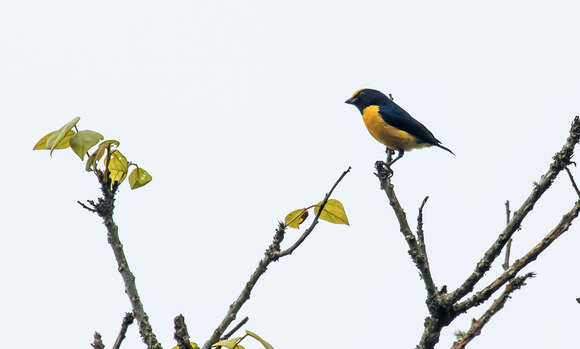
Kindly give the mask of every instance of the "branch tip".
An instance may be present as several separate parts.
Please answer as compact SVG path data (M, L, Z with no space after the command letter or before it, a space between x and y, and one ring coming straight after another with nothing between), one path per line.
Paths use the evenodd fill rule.
M104 349L105 345L104 347L100 333L96 332L94 334L94 339L92 344L90 345L95 349Z
M225 316L219 325L213 332L211 336L203 345L202 349L208 349L221 338L226 329L235 319L238 312L242 306L249 298L252 290L259 279L265 272L271 262L276 261L280 258L291 254L295 249L299 247L312 231L318 223L319 217L332 193L345 176L351 171L350 165L339 177L326 195L321 203L319 211L311 224L294 244L285 250L281 250L280 245L284 237L286 226L280 222L279 223L270 246L266 249L264 257L260 260L258 265L238 297L230 306ZM244 322L242 319L242 326Z

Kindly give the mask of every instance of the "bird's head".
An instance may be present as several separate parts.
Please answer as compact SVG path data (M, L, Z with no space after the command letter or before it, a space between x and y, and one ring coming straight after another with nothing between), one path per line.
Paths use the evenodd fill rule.
M352 97L345 101L345 103L355 105L358 109L362 113L365 108L371 105L384 105L390 101L386 95L379 91L372 89L364 88L356 91L352 96Z

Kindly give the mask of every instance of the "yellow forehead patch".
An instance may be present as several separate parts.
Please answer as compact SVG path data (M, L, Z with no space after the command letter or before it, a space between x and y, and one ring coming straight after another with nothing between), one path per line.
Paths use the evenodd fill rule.
M363 90L366 88L361 88L355 91L355 93L350 97L353 98Z

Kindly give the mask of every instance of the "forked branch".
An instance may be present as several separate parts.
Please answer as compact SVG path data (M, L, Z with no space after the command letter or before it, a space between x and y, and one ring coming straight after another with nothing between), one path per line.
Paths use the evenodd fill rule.
M219 341L226 329L235 319L242 306L249 298L252 290L259 279L266 271L271 262L275 261L282 257L289 255L306 239L318 223L319 217L332 193L337 186L351 169L350 167L344 171L334 184L326 195L320 206L319 212L315 217L310 225L296 242L292 246L285 250L281 250L281 244L284 238L286 228L284 224L280 223L274 234L273 241L265 252L264 256L260 261L258 265L238 297L230 306L225 316L212 335L203 345L203 349L208 349L213 344Z
M491 316L502 307L515 288L521 287L530 274L518 278L517 273L534 260L556 239L569 229L570 225L580 212L580 200L576 202L572 209L564 215L556 227L541 241L525 255L508 266L510 256L506 257L505 272L484 289L474 294L466 301L458 302L473 290L475 285L483 276L506 244L520 227L523 220L562 170L566 169L575 190L580 196L580 192L567 166L572 163L573 150L580 139L580 118L575 117L565 144L559 152L555 154L548 170L535 185L528 197L508 221L506 227L476 265L474 270L456 290L446 294L445 286L439 291L433 282L425 246L423 227L423 208L427 199L423 200L419 210L417 236L411 231L405 213L398 200L391 179L394 172L380 161L376 163L377 176L399 223L400 229L409 247L409 253L423 280L427 291L426 303L430 314L425 320L425 328L417 349L431 349L438 343L441 329L451 323L457 316L471 308L480 305L488 299L501 287L511 280L510 284L480 321L472 326L472 336L478 333ZM509 218L509 207L506 206L507 214Z

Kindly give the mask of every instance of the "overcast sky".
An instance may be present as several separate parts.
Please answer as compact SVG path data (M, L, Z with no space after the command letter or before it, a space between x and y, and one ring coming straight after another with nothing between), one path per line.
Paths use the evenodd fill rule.
M457 154L456 158L436 147L409 152L395 167L394 186L413 226L422 197L431 195L424 214L427 245L436 284L455 288L465 278L505 224L504 200L518 208L564 142L573 116L579 114L580 55L577 2L487 1L479 4L463 1L359 1L355 2L271 1L33 1L5 2L0 5L0 112L3 122L2 221L0 315L3 348L14 348L35 343L47 348L88 348L95 330L100 331L109 349L130 306L100 218L80 208L76 200L97 199L99 186L72 151L31 151L38 138L80 115L79 129L92 129L121 142L121 152L153 175L150 185L132 192L126 182L118 193L115 212L126 254L154 330L166 349L173 347L173 317L183 312L192 338L202 345L221 320L251 274L271 240L276 224L290 211L320 201L341 172L350 165L353 169L334 193L346 208L351 227L323 222L295 253L271 265L238 315L251 317L247 326L278 348L412 348L418 343L426 314L424 286L411 262L395 217L373 173L374 161L384 159L384 148L369 135L356 108L343 103L357 88L372 87L394 95L395 100ZM580 287L577 256L578 222L525 270L537 273L475 339L470 348L568 348L577 341ZM542 238L572 206L576 196L566 176L561 175L535 208L514 241L512 256L519 257ZM466 330L472 318L482 315L482 307L463 316L443 331L439 348L450 347L455 330ZM122 348L144 348L135 325L131 326ZM485 281L501 272L500 262L495 264ZM301 233L290 230L286 237L289 243Z

